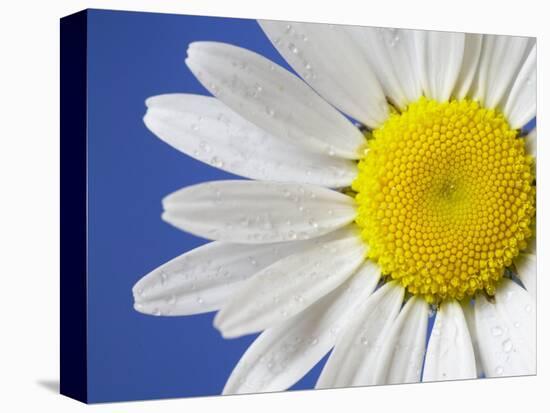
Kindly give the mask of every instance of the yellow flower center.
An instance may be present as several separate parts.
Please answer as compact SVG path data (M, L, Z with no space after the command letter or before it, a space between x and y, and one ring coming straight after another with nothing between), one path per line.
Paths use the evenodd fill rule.
M359 173L352 185L358 205L356 221L369 248L369 257L379 263L383 273L400 282L410 293L422 296L430 303L437 303L447 299L462 299L482 291L494 295L496 285L531 235L531 225L535 212L535 194L533 158L525 153L524 141L499 112L483 108L475 101L465 100L440 103L422 97L400 114L394 112L385 123L373 132L364 156L359 163Z

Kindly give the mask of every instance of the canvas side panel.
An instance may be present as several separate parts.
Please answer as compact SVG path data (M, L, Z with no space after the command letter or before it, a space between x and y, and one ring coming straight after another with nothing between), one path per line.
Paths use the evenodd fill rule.
M60 96L61 166L60 232L61 246L61 279L60 286L61 308L60 321L61 325L60 348L60 393L83 402L87 402L87 235L87 12L83 11L63 18L60 22L60 56L61 85Z

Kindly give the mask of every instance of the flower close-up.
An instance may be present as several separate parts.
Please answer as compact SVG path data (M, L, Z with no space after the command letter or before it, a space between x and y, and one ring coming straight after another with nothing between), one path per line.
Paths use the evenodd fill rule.
M226 43L200 41L189 44L185 64L212 96L178 93L149 97L144 123L157 137L188 156L244 178L206 182L182 188L162 199L164 222L211 242L180 255L144 276L133 288L136 311L157 316L183 316L218 311L213 323L225 339L261 332L244 354L225 383L224 394L278 391L290 388L330 352L315 387L323 388L536 374L536 130L531 126L536 116L536 46L534 38L320 24L259 21L261 28L294 73L254 52Z

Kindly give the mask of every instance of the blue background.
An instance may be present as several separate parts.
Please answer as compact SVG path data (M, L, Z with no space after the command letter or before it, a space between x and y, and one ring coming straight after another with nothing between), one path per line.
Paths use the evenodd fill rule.
M188 43L198 40L223 41L251 49L288 68L255 21L250 20L91 10L89 14L88 73L89 107L89 232L88 325L89 401L94 402L220 394L231 371L255 336L226 340L212 327L213 313L187 317L153 317L140 314L133 310L132 286L144 275L169 259L207 242L169 226L160 219L162 197L184 186L210 180L236 177L187 157L156 138L143 124L146 97L173 92L208 94L183 63ZM319 365L292 389L312 388L320 371Z

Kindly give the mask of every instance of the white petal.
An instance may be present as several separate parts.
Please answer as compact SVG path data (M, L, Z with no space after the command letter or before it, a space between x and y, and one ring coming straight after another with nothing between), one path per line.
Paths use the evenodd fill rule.
M417 31L415 40L417 48L420 80L425 94L428 98L435 99L442 102L448 100L455 86L461 67L464 53L465 35L462 33L455 33L431 31Z
M393 281L383 286L367 299L362 307L353 316L342 335L338 337L335 347L322 371L315 388L328 388L372 384L374 379L373 371L381 351L384 337L398 313L402 303L404 293L404 289Z
M241 116L273 135L323 154L333 153L338 156L357 160L365 143L365 139L359 130L341 114L327 103L299 78L263 57L251 51L227 44L212 42L194 42L189 47L186 63L197 78L208 90Z
M490 303L481 295L476 298L475 308L477 335L479 340L480 352L486 377L528 375L536 373L536 308L534 300L528 292L512 281L505 279L497 289L495 303Z
M426 347L426 340L429 306L423 299L413 296L408 301L393 324L383 343L378 362L373 373L373 384L390 384L419 382L421 378L422 365Z
M348 231L344 229L324 236L309 240L271 244L232 244L220 242L212 242L185 253L162 265L142 278L133 288L136 310L145 314L178 316L209 312L220 309L243 285L244 280L277 261L288 256L308 249L315 245L329 241Z
M473 34L467 33L465 35L464 54L460 70L453 94L458 100L463 99L469 94L478 66L482 43L483 36L478 34Z
M234 181L230 180L210 182L186 187L169 195L163 199L164 212L162 218L178 228L204 238L239 243L267 243L305 239L322 235L344 226L355 219L355 203L352 197L318 186L256 181Z
M465 317L462 309L459 303L455 301L450 301L441 304L437 314L428 345L423 376L423 381L433 381L477 378L474 350Z
M298 74L317 92L340 110L372 128L376 128L389 117L389 109L383 92L375 75L363 55L362 46L350 33L350 27L338 25L307 23L290 23L278 21L259 21L260 25L279 52Z
M469 333L471 338L476 362L476 374L478 378L483 376L483 371L479 347L479 341L477 337L477 331L476 326L474 305L472 301L468 300L462 304L462 307L467 324Z
M528 253L520 253L519 257L514 261L515 266L519 277L526 289L532 296L536 300L537 288L537 270L536 255Z
M526 152L531 155L535 157L537 156L537 134L536 129L535 127L525 138L525 144Z
M525 59L525 53L529 44L529 38L512 36L485 35L483 41L478 70L474 99L479 100L486 108L495 108L502 100L510 88L516 76L518 71Z
M414 37L414 30L362 27L350 27L350 33L357 38L357 43L362 45L364 56L375 73L385 93L394 105L403 110L408 103L416 101L422 95L422 91L418 74L418 68Z
M283 259L266 268L247 281L235 296L223 307L214 320L215 327L219 329L224 337L235 337L263 330L276 325L299 313L345 281L361 264L365 260L366 246L357 233L352 233L345 238L324 243Z
M505 103L503 111L506 116L511 127L517 129L521 128L536 116L536 98L537 94L536 85L536 46L533 46L515 80Z
M285 390L294 384L301 378L333 347L337 333L346 323L356 307L367 299L377 285L380 275L379 266L367 260L349 280L302 312L276 327L264 331L247 350L233 371L224 389L223 394L250 393Z
M357 168L354 162L340 158L317 154L266 133L231 110L217 99L205 96L182 94L170 94L152 97L147 100L148 111L143 119L148 128L166 143L194 158L229 172L253 179L274 181L307 183L330 187L341 187L350 185L357 174Z

